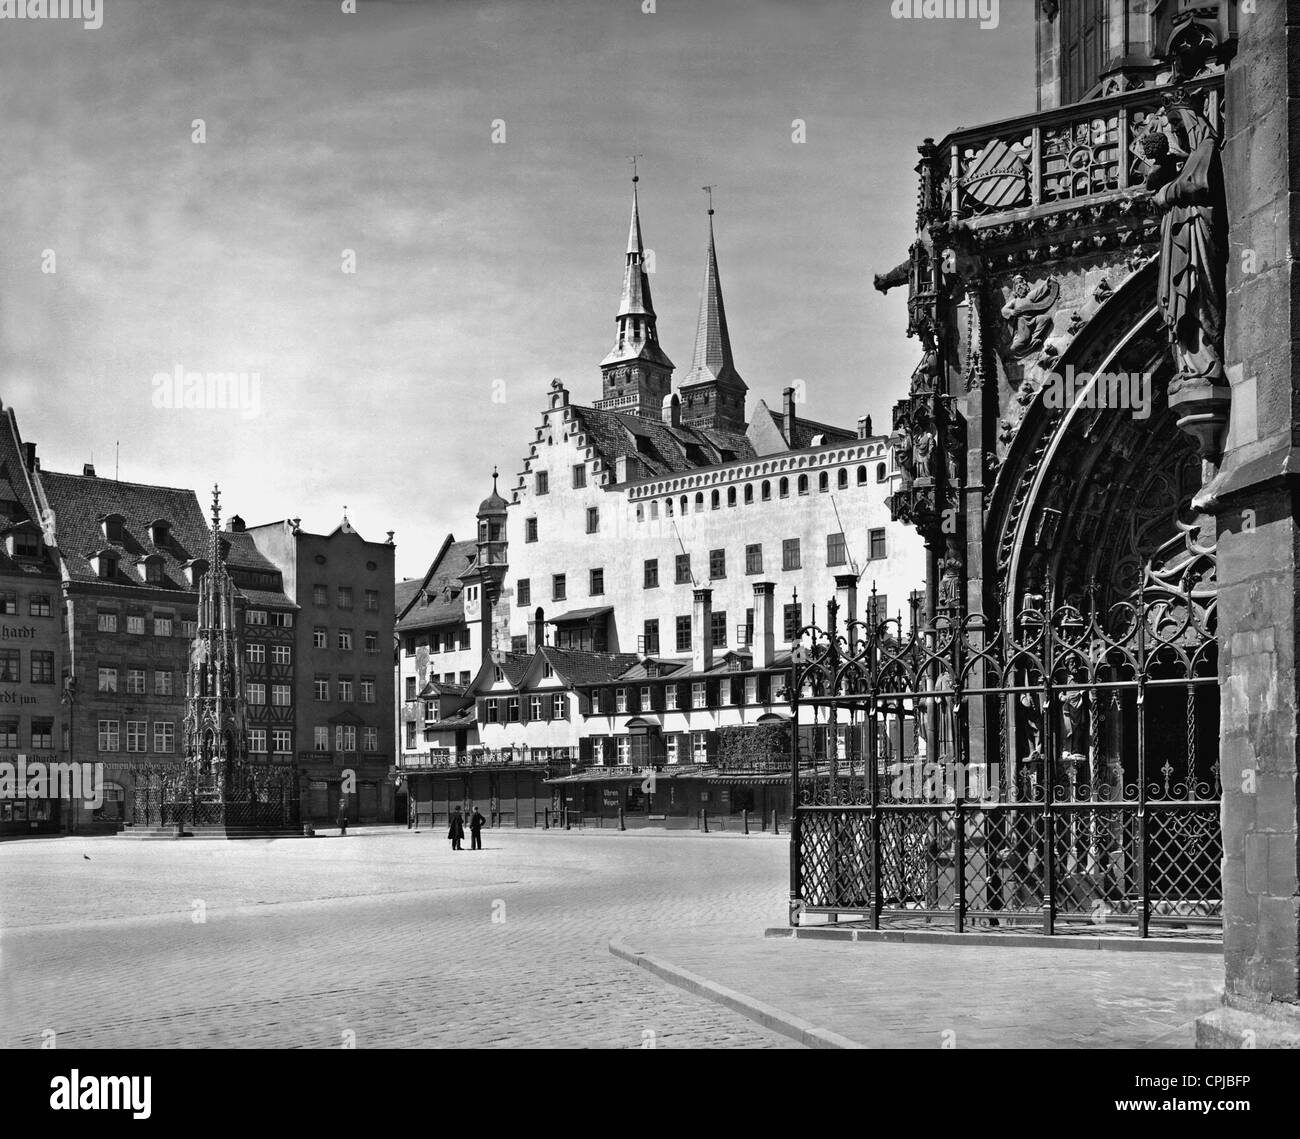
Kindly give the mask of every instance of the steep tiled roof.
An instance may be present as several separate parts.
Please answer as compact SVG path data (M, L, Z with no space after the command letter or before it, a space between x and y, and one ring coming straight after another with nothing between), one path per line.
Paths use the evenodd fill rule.
M394 589L394 612L400 614L417 595L423 584L423 579L413 578L402 581L395 582Z
M652 477L684 472L737 459L754 458L753 448L744 436L722 431L678 427L628 414L579 406L572 409L582 422L582 428L591 444L611 469L620 456L636 456L639 468L636 477Z
M145 590L168 589L190 592L182 567L187 560L207 557L210 534L196 496L192 490L122 482L111 479L41 471L39 477L55 516L59 550L72 580L90 582L100 580L88 556L108 545L100 521L112 513L123 517L123 541L112 545L120 559L118 573L112 584ZM134 566L154 552L163 555L163 582L145 584ZM158 549L151 542L149 522L161 518L170 522L170 542Z
M396 626L399 631L409 631L463 621L462 585L458 579L477 557L477 544L473 541L456 542L449 537L424 579L414 583L416 587L407 603L405 613L400 599L395 610L401 615Z
M26 466L26 457L13 409L7 408L1 413L4 418L0 422L0 499L13 504L6 513L0 515L0 536L20 528L41 534L40 505L34 497L34 487ZM55 576L58 569L48 551L43 549L40 559L29 558L13 559L8 556L4 544L0 542L0 574L34 574L42 576Z
M856 431L833 426L795 416L794 439L786 441L791 450L809 447L814 436L821 434L826 436L826 443L855 441L858 437ZM784 425L782 415L770 409L766 409L778 431L784 436Z
M501 669L507 680L512 686L518 687L522 682L527 672L532 659L531 655L527 653L502 652L493 658L493 662L497 668Z
M637 663L639 658L634 654L586 652L556 649L550 646L543 646L539 651L559 676L572 685L598 684L613 681Z

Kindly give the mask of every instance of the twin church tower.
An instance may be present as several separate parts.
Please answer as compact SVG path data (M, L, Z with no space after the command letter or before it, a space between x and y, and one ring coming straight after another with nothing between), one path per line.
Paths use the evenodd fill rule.
M734 367L717 265L712 218L714 211L710 205L708 248L692 364L677 393L672 390L671 377L675 366L660 346L641 231L637 193L638 176L634 175L632 209L615 346L602 362L603 396L596 408L676 423L678 417L668 414L673 400L680 400L680 423L684 426L742 434L746 431L745 406L747 386Z

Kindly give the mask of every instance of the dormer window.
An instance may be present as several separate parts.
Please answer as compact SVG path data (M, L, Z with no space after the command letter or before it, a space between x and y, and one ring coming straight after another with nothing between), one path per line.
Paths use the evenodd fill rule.
M148 583L161 583L163 579L163 559L161 555L155 554L142 559L137 566L141 579Z
M39 533L28 525L12 531L5 537L6 550L10 557L17 557L40 558L42 550L42 542Z
M122 515L113 513L101 517L101 531L106 541L113 544L122 544L125 536L125 520Z
M168 546L171 541L171 526L169 522L163 519L156 519L150 525L150 536L152 544L159 548Z
M495 669L494 678L496 683L504 683L505 677L503 670L498 667Z
M193 559L185 565L186 582L192 587L197 587L206 573L208 566L206 559Z
M113 550L101 550L92 555L90 561L98 578L105 580L111 580L116 576L119 557Z

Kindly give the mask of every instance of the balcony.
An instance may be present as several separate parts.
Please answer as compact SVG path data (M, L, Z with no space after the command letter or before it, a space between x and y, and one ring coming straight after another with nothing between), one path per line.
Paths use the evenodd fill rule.
M435 749L428 752L402 752L396 770L403 771L412 770L489 769L550 766L557 769L566 768L571 765L577 768L583 764L576 758L559 757L554 754L555 749L548 755L540 751L502 749L498 750L484 749L465 752L455 752L449 749Z

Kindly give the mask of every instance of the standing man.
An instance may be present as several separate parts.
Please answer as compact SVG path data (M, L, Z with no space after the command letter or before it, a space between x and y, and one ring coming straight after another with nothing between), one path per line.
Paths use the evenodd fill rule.
M471 850L482 850L481 835L481 830L486 820L483 815L479 812L476 805L473 805L470 821L471 839Z
M451 818L448 836L451 841L452 849L457 851L462 849L461 844L464 834L463 818L459 806L457 806Z
M345 836L348 820L346 795L341 795L339 802L338 817L337 821L341 831L341 836Z

